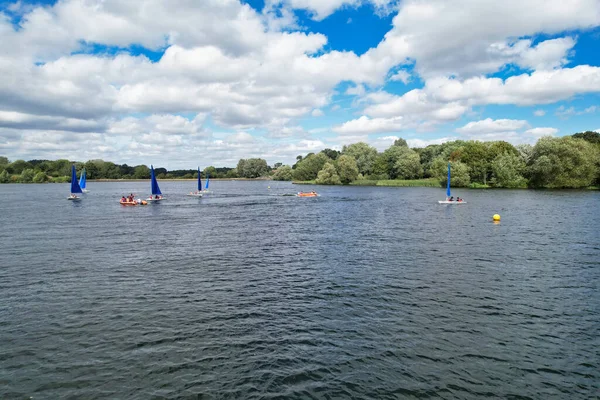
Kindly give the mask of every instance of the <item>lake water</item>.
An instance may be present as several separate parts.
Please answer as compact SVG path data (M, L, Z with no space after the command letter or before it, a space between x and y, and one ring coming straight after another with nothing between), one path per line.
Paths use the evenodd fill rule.
M445 191L437 188L317 187L321 198L286 197L281 194L314 188L274 182L213 181L213 195L200 199L184 197L195 182L160 182L166 201L146 206L124 207L118 204L121 194L148 193L149 183L88 183L90 191L81 202L67 202L69 184L27 185L0 185L0 399L155 399L180 398L223 399L335 399L458 398L583 399L598 398L600 387L600 192L585 191L454 191L469 202L459 206L438 205ZM503 218L499 225L490 221L496 212Z

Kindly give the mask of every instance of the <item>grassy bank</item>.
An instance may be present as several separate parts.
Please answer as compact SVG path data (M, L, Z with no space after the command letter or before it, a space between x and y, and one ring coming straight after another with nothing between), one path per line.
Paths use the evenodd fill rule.
M399 187L440 187L439 179L431 178L426 179L408 180L358 180L350 183L351 186L376 186ZM301 185L314 185L316 184L314 180L309 181L294 181L291 183Z

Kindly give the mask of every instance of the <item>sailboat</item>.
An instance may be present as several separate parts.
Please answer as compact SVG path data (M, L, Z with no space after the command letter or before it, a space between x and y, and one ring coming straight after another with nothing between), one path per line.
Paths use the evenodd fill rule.
M206 182L204 190L201 191L204 193L211 193L213 192L209 190L209 174L207 170L206 175Z
M76 166L72 165L71 178L71 189L70 191L71 195L66 199L71 200L81 200L81 198L76 195L79 194L83 193L77 179L75 167Z
M202 190L202 186L201 175L199 167L198 168L197 188L197 190L193 192L191 192L187 195L189 196L198 197L202 197L203 195Z
M450 188L451 176L451 166L449 162L448 164L448 170L447 183L446 200L442 201L438 201L438 203L443 204L466 204L466 201L462 200L459 201L451 200L451 192Z
M151 196L146 200L152 202L157 202L163 200L162 193L158 185L156 178L154 169L152 165L151 166Z
M88 191L86 188L86 172L85 168L84 168L81 173L80 179L79 181L79 185L83 193L87 193Z

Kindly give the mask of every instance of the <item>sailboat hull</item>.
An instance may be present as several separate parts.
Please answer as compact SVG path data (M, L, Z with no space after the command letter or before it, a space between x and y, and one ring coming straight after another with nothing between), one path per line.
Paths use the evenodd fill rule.
M438 201L439 204L465 204L468 202L464 201Z
M203 197L203 193L188 193L187 196L194 197Z
M149 198L145 200L148 202L159 202L163 200L164 200L164 198L154 199L156 198Z

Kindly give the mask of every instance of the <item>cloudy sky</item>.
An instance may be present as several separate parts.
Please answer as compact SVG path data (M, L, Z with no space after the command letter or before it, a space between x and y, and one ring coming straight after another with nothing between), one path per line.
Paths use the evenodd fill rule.
M270 163L292 163L297 155L365 140L382 151L401 136L414 147L456 139L505 140L514 143L532 143L542 135L565 135L584 130L600 130L600 0L251 0L81 0L0 2L0 154L12 159L63 158L82 160L101 158L119 163L161 165L170 169L236 165L238 158L263 157Z

